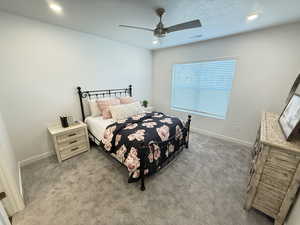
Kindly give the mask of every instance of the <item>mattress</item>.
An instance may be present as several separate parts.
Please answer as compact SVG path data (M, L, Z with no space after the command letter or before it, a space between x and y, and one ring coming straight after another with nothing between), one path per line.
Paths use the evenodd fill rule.
M85 119L85 123L87 124L88 128L89 131L99 140L101 140L102 139L107 126L114 123L114 120L110 119L104 119L100 116L94 117L90 116Z

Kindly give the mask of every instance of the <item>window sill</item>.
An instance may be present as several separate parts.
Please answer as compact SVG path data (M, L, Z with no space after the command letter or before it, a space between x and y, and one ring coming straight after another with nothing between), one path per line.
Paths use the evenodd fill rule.
M177 108L175 107L171 107L171 110L183 112L190 113L196 115L198 115L206 117L218 119L223 120L227 119L225 118L227 117L217 116L219 115L214 115L203 112L192 111L190 110Z

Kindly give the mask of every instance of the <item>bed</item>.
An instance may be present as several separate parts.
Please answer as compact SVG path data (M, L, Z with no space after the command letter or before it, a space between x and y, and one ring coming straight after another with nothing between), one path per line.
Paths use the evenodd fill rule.
M189 114L186 122L181 121L179 118L169 116L161 112L145 112L131 116L123 120L117 121L110 119L104 119L100 116L94 117L88 115L86 101L93 99L110 98L126 96L132 97L132 84L127 88L119 89L97 90L86 91L81 89L81 87L77 87L80 103L82 119L87 125L89 134L90 141L97 145L100 149L112 156L116 160L128 169L129 174L128 183L141 181L141 190L145 191L145 177L154 174L171 162L184 148L188 148L191 117Z

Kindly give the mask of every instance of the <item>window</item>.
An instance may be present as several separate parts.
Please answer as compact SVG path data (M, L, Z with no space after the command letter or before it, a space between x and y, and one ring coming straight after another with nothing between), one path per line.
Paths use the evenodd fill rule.
M227 111L232 85L232 81L234 76L236 60L231 59L227 60L211 61L186 64L176 64L173 66L172 89L172 93L171 108L175 110L184 111L211 117L225 119Z

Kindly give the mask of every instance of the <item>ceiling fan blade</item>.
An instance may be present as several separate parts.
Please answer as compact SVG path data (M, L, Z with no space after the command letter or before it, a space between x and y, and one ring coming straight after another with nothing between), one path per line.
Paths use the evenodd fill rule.
M179 24L165 28L166 32L168 33L182 30L194 28L200 27L202 26L200 20L194 20L192 21L191 21Z
M143 30L149 31L153 32L154 30L155 29L151 29L142 27L133 26L125 25L119 25L120 27L129 28Z

